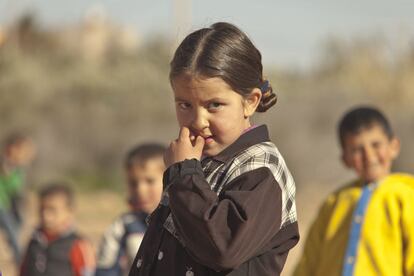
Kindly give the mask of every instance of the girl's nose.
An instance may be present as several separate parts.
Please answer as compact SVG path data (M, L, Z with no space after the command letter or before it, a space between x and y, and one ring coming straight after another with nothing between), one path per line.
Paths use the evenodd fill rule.
M191 125L192 129L197 130L195 131L200 131L208 127L209 125L207 117L204 113L203 111L197 111L193 116Z

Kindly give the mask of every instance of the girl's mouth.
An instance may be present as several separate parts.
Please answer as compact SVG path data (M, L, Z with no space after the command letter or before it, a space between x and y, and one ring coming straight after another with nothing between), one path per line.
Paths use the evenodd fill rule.
M213 136L209 136L204 138L205 139L205 143L208 144L212 143L214 140L213 141Z

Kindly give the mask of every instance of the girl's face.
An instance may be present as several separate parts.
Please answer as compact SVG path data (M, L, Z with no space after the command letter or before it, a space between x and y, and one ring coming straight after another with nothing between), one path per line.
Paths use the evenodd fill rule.
M225 82L220 78L195 78L184 74L174 79L172 83L175 98L177 119L180 127L184 126L189 128L192 136L202 136L205 140L205 145L203 151L203 155L210 156L215 156L240 137L244 130L250 126L250 122L249 118L254 112L260 101L261 93L259 89L254 89L246 99L236 92Z

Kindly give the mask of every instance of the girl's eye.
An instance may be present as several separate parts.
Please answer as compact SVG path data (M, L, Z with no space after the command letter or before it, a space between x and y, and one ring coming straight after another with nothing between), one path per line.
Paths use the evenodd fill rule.
M212 110L216 110L222 106L222 104L217 102L213 102L208 104L208 109Z
M183 110L186 110L190 108L190 104L186 103L178 103L179 108Z

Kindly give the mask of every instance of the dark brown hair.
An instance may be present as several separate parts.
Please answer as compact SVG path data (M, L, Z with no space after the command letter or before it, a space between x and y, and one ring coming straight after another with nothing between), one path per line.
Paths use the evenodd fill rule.
M212 25L208 28L202 28L188 35L181 43L177 49L170 64L170 81L183 74L189 74L195 77L208 77L206 78L218 77L225 81L231 88L245 98L251 93L254 88L260 88L262 91L262 99L256 111L260 112L264 112L277 102L277 97L269 83L263 77L263 69L261 61L261 54L245 33L235 26L231 24L223 22L219 22Z
M66 200L67 206L71 208L74 207L74 195L73 190L67 185L69 184L58 182L54 182L56 183L51 183L41 189L38 195L41 202L43 200L47 197L52 196L59 195L63 196Z
M346 113L340 121L338 125L338 134L341 145L343 149L345 145L345 137L350 134L353 135L359 134L363 130L369 129L372 127L377 125L382 128L387 138L391 140L395 136L390 123L381 111L373 107L366 106L362 106L352 109Z
M23 133L18 132L14 132L10 134L3 140L3 145L5 148L11 146L20 144L30 140L30 137L27 135Z
M127 154L124 163L125 169L129 169L133 166L138 165L143 166L148 160L156 158L163 158L164 153L166 149L166 147L160 144L156 143L145 143L147 144L142 144L135 147L130 150Z

